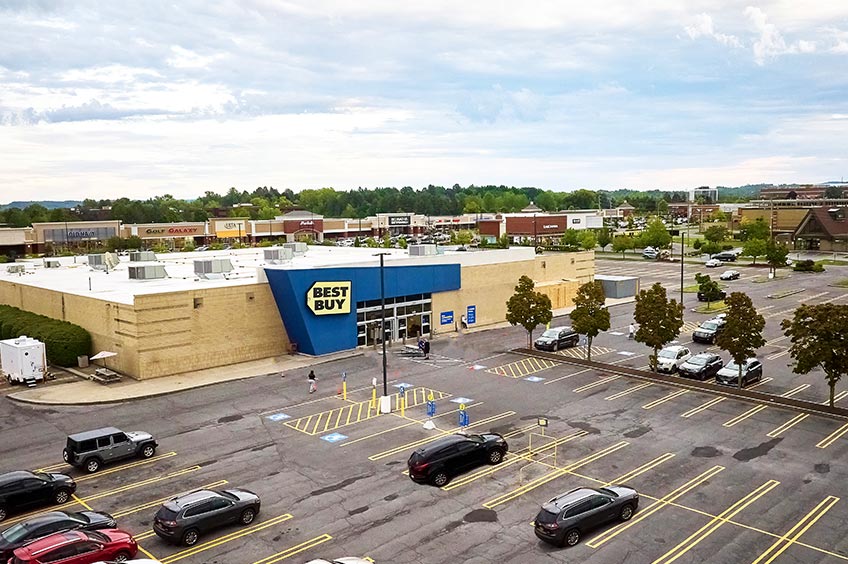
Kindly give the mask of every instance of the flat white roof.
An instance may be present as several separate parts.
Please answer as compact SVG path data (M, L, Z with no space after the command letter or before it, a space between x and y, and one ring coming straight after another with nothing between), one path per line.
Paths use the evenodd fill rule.
M44 268L42 259L18 260L17 264L25 264L25 274L9 273L0 265L0 280L25 285L126 304L133 304L135 296L200 289L267 283L263 268L310 269L349 266L379 266L379 258L374 253L387 252L385 259L386 266L425 264L458 264L466 266L533 260L535 253L532 247L517 247L512 249L455 251L455 246L438 247L445 254L409 257L407 250L397 249L342 247L313 245L303 254L277 265L265 263L263 250L271 247L183 253L158 253L156 262L129 262L129 256L120 256L121 262L115 269L107 272L89 267L86 256L66 257L51 257L50 260L58 260L61 266L57 268ZM228 258L235 269L224 277L203 280L194 274L194 259ZM130 265L162 265L169 276L165 279L139 280L129 279L128 269Z

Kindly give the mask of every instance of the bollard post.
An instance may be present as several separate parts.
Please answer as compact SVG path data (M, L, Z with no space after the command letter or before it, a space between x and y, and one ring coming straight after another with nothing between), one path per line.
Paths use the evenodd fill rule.
M346 376L346 372L342 371L342 390L343 400L347 401L347 391Z

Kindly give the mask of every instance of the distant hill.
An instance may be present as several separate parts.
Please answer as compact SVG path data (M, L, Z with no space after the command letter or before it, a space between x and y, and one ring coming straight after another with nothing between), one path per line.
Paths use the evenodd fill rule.
M23 209L34 204L38 204L43 206L48 209L67 208L71 208L83 203L80 201L71 200L67 201L15 201L5 204L0 205L0 210L11 208L16 208Z

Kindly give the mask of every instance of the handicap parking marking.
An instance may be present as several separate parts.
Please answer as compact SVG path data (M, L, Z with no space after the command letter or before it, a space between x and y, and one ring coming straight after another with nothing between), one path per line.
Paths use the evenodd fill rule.
M545 380L546 379L541 377L535 376L530 376L523 379L526 381L537 383Z
M616 331L612 331L607 333L614 336L620 336L625 334L622 332Z
M474 400L470 398L464 397L459 397L449 400L454 403L465 404L471 404Z
M400 383L392 385L397 388L411 389L413 387L411 384L407 383Z
M272 421L281 421L292 418L291 417L291 416L287 414L283 413L278 413L267 416L266 418Z
M587 346L581 344L581 346L564 349L556 352L557 355L586 360L587 358ZM592 356L594 357L615 352L615 349L598 346L592 346Z
M336 432L320 437L321 439L331 443L336 443L344 440L348 438L347 436Z

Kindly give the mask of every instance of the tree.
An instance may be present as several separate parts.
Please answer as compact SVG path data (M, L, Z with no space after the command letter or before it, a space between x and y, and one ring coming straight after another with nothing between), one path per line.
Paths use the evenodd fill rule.
M647 226L645 230L640 236L643 246L650 246L656 248L667 248L671 242L671 236L663 222L658 218L654 218Z
M753 264L756 264L757 257L765 255L767 248L767 244L765 240L757 238L749 238L745 242L743 246L743 250L741 254L744 256L748 256L753 258Z
M570 314L573 330L580 334L585 334L587 338L587 360L591 360L591 349L593 340L600 332L610 330L610 314L605 305L605 295L602 283L598 281L593 281L580 286L573 300L575 307Z
M594 249L597 244L597 240L594 233L589 230L585 230L580 236L580 246L585 250L590 250Z
M473 233L469 230L460 230L456 235L456 243L462 246L468 245L472 242L473 238Z
M634 319L638 326L635 336L635 340L653 348L653 353L650 358L651 370L656 371L657 356L659 349L677 337L683 325L683 307L674 300L668 300L666 290L660 283L656 283L647 290L641 290L637 296L634 313Z
M739 233L742 241L746 241L752 239L756 239L765 240L769 238L770 232L769 226L763 218L757 218L753 221L746 217L741 223Z
M704 234L704 238L708 241L715 243L720 243L727 239L729 234L728 230L725 226L721 225L712 225L705 230Z
M834 405L835 386L842 376L848 374L848 305L828 304L802 305L796 309L791 320L786 319L781 322L781 327L791 343L789 353L794 361L793 371L797 374L807 374L817 367L821 368L825 373L830 390L829 401L830 407Z
M524 327L528 334L528 346L532 349L532 332L539 325L545 325L552 320L552 305L549 297L539 292L534 291L535 284L528 276L522 275L515 289L515 294L506 302L507 308L506 319L512 326L519 325Z
M727 351L738 367L738 386L742 389L742 368L746 360L755 355L756 351L765 344L765 340L762 336L762 332L765 326L765 318L755 310L749 295L739 292L732 292L725 302L728 307L725 326L716 336L716 344L721 349Z
M667 201L663 199L658 199L656 209L658 215L663 216L668 215L669 206Z
M630 250L635 248L635 242L634 238L629 235L618 235L613 238L612 244L613 252L621 252L624 259L625 250Z
M716 242L711 241L707 241L701 245L700 249L703 253L707 253L711 258L713 254L715 254L722 250L720 244Z
M568 246L577 247L580 242L580 234L577 230L572 228L565 229L566 230L561 238L561 244L564 246Z
M788 247L782 243L777 243L772 240L768 240L766 243L766 249L765 254L767 263L774 269L778 267L786 266L786 261L789 251Z
M711 309L711 303L720 299L721 293L721 289L719 283L711 279L712 278L708 275L697 273L696 272L695 279L699 286L699 293L703 295L708 304L708 309Z
M597 233L597 243L603 251L612 241L611 231L607 228L601 228Z

